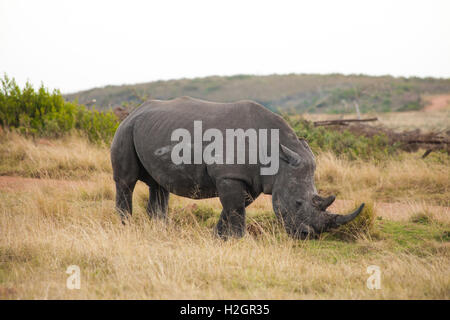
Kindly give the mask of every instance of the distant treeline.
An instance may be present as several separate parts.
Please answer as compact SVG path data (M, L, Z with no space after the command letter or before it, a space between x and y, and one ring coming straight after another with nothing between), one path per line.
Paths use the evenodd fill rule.
M0 103L0 126L19 131L24 134L36 136L59 137L70 132L78 131L85 135L92 141L110 141L113 136L118 125L118 119L111 111L101 112L94 109L89 109L82 105L71 102L66 102L61 94L57 89L51 92L42 85L37 91L28 82L22 90L16 83L14 79L10 79L6 74L1 80Z
M344 75L338 74L323 75L305 74L290 74L262 76L240 75L225 77L216 76L203 78L160 81L132 85L108 86L65 95L68 101L76 100L82 103L88 103L95 99L98 108L103 109L126 105L137 105L147 98L162 99L169 99L185 95L219 102L227 102L245 99L250 99L260 103L273 111L289 111L297 113L354 113L356 104L363 113L372 111L381 112L419 110L424 106L423 94L450 93L450 79L422 78L397 78L389 76Z

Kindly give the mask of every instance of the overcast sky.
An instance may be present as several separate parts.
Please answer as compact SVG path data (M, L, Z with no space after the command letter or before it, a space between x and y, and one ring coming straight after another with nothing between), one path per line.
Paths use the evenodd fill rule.
M344 1L280 1L211 0L201 1L135 1L57 0L36 1L0 0L0 72L15 78L21 84L28 80L35 85L42 83L51 88L59 88L65 93L103 85L146 82L154 80L215 75L291 73L360 73L377 75L450 77L450 1L443 0L403 1Z

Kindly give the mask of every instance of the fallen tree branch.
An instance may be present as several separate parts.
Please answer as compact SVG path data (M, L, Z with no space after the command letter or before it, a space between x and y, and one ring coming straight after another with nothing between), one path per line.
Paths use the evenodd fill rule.
M412 144L450 144L450 142L449 141L441 140L405 140L405 143Z
M426 151L422 156L422 159L424 159L434 150L431 149L429 149L427 150Z
M314 126L319 126L338 125L347 125L348 122L367 122L376 121L379 119L376 117L372 118L362 119L344 119L332 120L316 121L314 122Z

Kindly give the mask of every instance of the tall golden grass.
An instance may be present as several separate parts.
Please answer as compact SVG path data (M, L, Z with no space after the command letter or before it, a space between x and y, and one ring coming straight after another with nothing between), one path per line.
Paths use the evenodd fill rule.
M15 133L7 132L3 132L0 136L0 175L17 175L29 177L46 178L89 178L94 172L111 172L111 167L107 147L103 145L94 145L87 142L86 139L76 135L70 135L60 139L30 139Z
M351 199L350 203L338 202L339 209L350 209L357 198L402 201L405 218L395 223L376 206L377 222L403 233L405 238L398 240L396 234L381 228L381 236L373 238L361 237L352 242L326 237L312 241L297 241L290 239L274 219L269 196L261 197L248 208L248 224L261 227L250 232L242 239L223 242L213 235L212 228L221 209L217 199L196 201L174 196L170 200L170 220L166 223L149 220L144 211L148 188L139 182L134 196L135 210L129 225L123 227L114 209L114 190L107 146L92 146L80 137L69 137L62 140L33 140L5 132L0 138L0 175L16 176L8 179L0 177L0 299L139 299L143 298L158 299L302 299L307 298L394 299L450 299L450 255L448 239L448 204L443 207L445 197L449 200L448 158L432 158L423 160L411 155L381 163L346 162L326 153L318 156L317 184L324 193L338 193L341 199ZM79 265L81 272L81 289L69 290L66 286L66 269L71 265ZM381 270L381 290L369 290L366 285L369 265L378 265ZM433 216L433 223L422 225L412 221L418 213L430 214L436 203L442 204ZM37 177L41 179L26 179L22 177ZM428 231L441 237L429 236Z
M393 159L381 162L369 161L348 161L341 159L330 153L325 153L318 156L317 163L316 179L319 190L334 193L345 199L355 199L368 197L381 201L411 201L411 199L418 201L423 200L440 205L449 206L450 202L450 165L449 156L442 154L433 154L430 159L421 159L419 153L410 154L404 153Z

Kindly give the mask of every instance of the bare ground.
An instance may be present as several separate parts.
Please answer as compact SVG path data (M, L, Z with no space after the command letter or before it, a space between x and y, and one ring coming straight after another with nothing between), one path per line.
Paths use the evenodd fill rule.
M423 110L426 111L437 111L444 110L448 108L450 108L450 94L442 94L440 95L434 95L426 97L425 96L425 100L427 103Z

